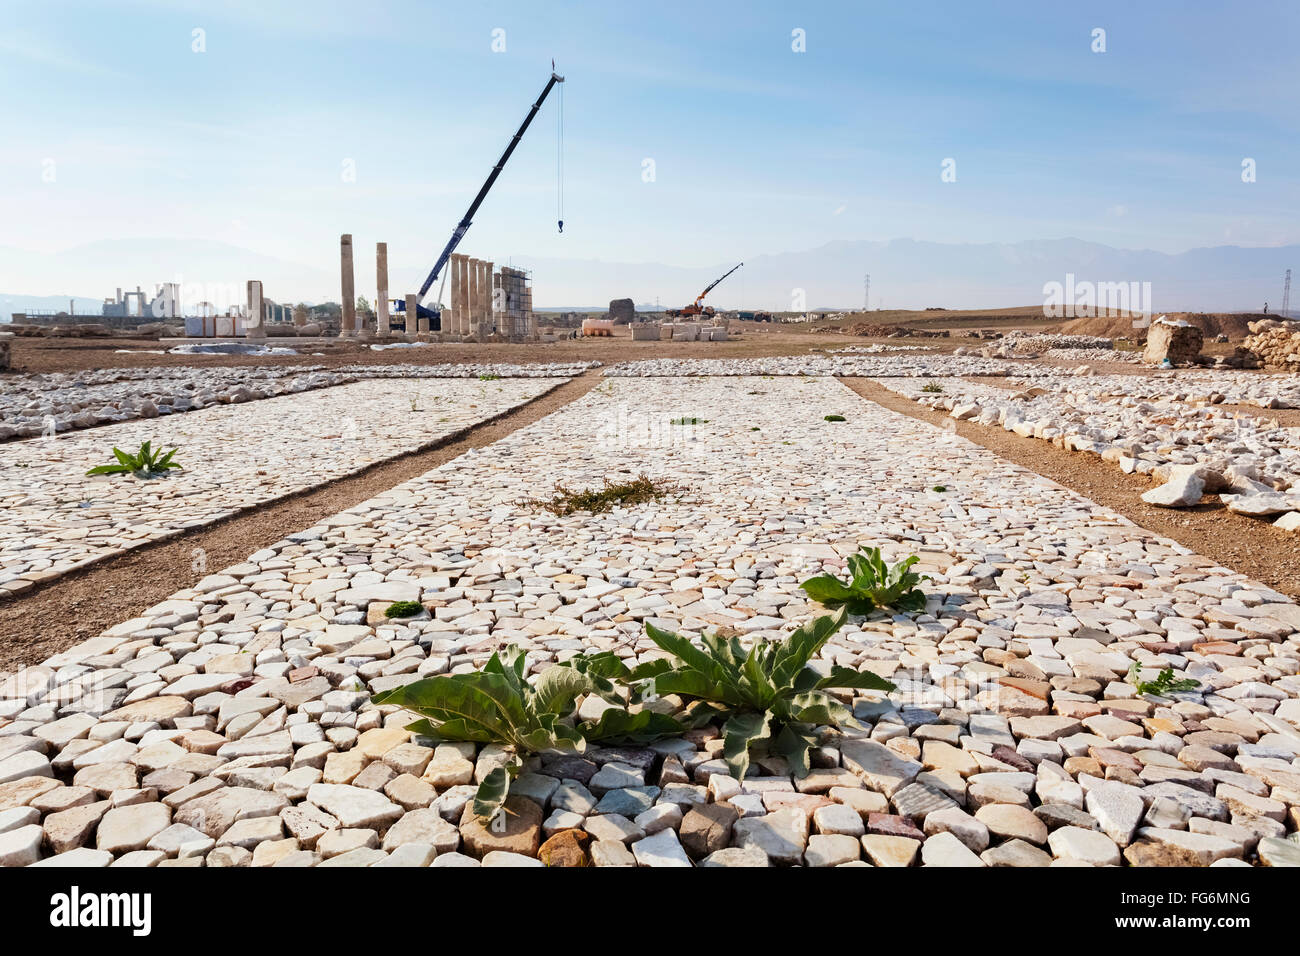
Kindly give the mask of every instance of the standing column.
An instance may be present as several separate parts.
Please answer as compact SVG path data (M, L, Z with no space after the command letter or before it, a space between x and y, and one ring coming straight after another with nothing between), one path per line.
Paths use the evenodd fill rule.
M376 306L377 320L377 335L386 336L390 334L390 324L388 294L387 242L378 242L376 249L377 300Z
M466 323L465 332L470 335L475 333L478 317L478 285L479 275L478 266L480 262L476 259L470 258L467 263L468 267Z
M459 254L453 254L448 262L450 271L449 282L450 287L448 309L442 327L443 332L451 334L455 332L459 311L459 295L460 273Z
M452 318L450 327L448 331L456 335L462 334L462 329L465 322L467 278L467 263L465 254L457 254L453 257L455 266L453 276L451 297L452 301Z
M476 337L484 335L487 330L487 304L489 293L487 286L486 269L487 263L483 260L478 260L478 275L477 326L474 330Z
M356 334L356 304L354 278L352 240L351 234L342 234L340 241L341 265L341 304L342 310L340 336L352 336Z
M417 294L405 294L405 310L406 332L408 337L413 336L417 330Z
M452 252L451 259L447 259L447 285L452 287L447 296L447 308L442 313L442 328L443 332L449 333L456 328L456 291L459 285L456 279L460 271L460 263L456 259L455 252Z
M468 334L473 325L474 317L474 260L465 255L465 284L461 287L460 334Z
M262 283L258 280L247 280L247 317L245 323L245 338L264 339L266 335L264 323L264 310L262 290Z
M489 334L498 331L496 324L496 315L494 263L487 260L484 264L484 327Z

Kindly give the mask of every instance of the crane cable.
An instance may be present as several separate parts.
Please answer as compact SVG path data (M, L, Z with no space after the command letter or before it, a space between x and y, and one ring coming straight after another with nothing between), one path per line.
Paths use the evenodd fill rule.
M563 196L564 183L563 178L563 142L564 130L563 126L564 100L564 88L561 84L559 92L559 107L557 117L557 219L558 231L562 234L564 225Z

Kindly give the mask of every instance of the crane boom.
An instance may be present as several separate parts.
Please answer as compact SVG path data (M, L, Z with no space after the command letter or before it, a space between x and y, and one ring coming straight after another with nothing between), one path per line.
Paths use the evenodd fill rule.
M696 302L698 304L700 300L704 298L708 293L722 281L742 266L743 266L743 261L714 281L697 297Z
M416 300L418 309L422 308L421 303L468 229L475 214L546 98L556 83L564 83L564 78L553 71L549 80L536 101L532 106L496 164L456 228L420 289Z

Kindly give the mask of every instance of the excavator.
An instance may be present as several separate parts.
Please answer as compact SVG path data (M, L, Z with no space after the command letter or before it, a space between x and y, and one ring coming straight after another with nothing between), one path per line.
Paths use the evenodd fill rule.
M708 293L730 275L742 266L742 262L708 285L700 295L690 304L680 309L669 309L665 314L671 317L714 316L715 310L710 306L702 306L702 301Z

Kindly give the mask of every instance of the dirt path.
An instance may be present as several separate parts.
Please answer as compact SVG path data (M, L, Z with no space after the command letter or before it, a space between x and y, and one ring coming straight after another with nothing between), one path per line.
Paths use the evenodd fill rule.
M354 339L299 345L301 354L289 356L195 355L155 354L166 347L155 340L135 338L65 338L19 337L13 341L12 371L37 373L68 372L100 368L278 366L405 365L434 365L448 363L551 363L595 360L608 364L653 358L751 358L805 353L820 349L875 342L836 334L814 334L778 325L745 322L738 325L744 330L725 342L633 341L627 328L620 328L616 336L566 339L551 343L440 343L417 348L375 351ZM295 347L293 338L274 338L268 341L274 346ZM925 344L943 342L954 348L960 341L926 339Z
M472 449L484 447L578 399L601 381L599 368L562 384L521 407L443 438L424 449L380 464L316 490L297 495L153 545L144 546L53 581L0 604L0 672L33 664L136 615L203 576L244 560L251 553L438 466ZM203 552L205 570L197 573L193 568L196 550Z
M1165 509L1145 504L1139 496L1153 486L1149 479L1140 475L1128 475L1091 455L1065 451L1043 440L1022 437L998 427L958 421L905 398L868 379L844 378L843 382L857 394L898 413L950 429L954 424L959 435L994 452L999 456L1046 477L1130 519L1141 526L1169 538L1296 599L1300 599L1300 535L1275 529L1268 521L1236 515L1217 505L1206 504L1190 509Z

